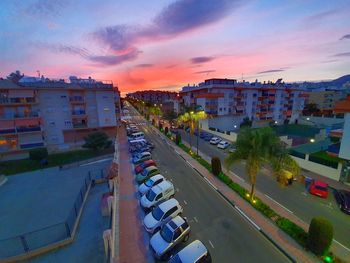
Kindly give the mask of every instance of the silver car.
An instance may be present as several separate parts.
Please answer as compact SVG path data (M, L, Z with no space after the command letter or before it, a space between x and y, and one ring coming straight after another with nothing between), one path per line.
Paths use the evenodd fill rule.
M211 263L212 261L211 256L208 250L202 242L198 240L195 240L180 251L170 259L168 263Z
M154 234L150 240L150 247L154 254L157 259L165 260L169 258L171 250L178 244L183 241L184 243L188 240L190 232L190 227L185 218L182 218L181 216L177 216L162 227L161 230Z

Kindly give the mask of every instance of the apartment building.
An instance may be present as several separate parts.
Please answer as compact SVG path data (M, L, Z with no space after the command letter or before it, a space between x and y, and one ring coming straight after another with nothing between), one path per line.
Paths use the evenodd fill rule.
M105 132L113 139L116 133L117 118L116 113L120 109L116 109L116 105L120 105L118 88L114 87L112 82L98 81L91 79L81 79L73 76L68 80L55 80L44 78L22 77L17 84L8 80L0 79L0 153L4 156L23 156L29 149L46 146L50 151L65 150L81 146L83 142L83 138L91 132L100 130Z
M156 90L147 90L145 91L138 91L133 93L129 93L128 92L127 97L130 97L142 100L149 103L156 104L160 104L170 100L175 100L178 94L177 92L173 92Z
M261 121L272 121L281 122L288 118L292 122L296 120L303 109L306 95L303 90L294 85L283 83L281 79L274 83L270 82L261 83L257 81L251 83L243 81L239 82L234 79L208 79L196 86L189 86L183 87L180 93L183 103L187 106L199 106L208 114L215 116L232 116L236 118L238 122L246 117L256 122Z

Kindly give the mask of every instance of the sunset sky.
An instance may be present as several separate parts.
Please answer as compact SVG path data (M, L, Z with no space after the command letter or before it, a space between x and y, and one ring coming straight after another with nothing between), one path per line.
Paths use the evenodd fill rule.
M37 75L37 69L45 76L51 78L67 78L71 75L107 80L113 80L122 92L146 89L176 90L185 85L197 83L207 78L221 77L254 80L275 80L282 77L285 81L318 80L335 78L350 73L350 0L317 1L307 0L279 1L235 0L97 0L0 0L0 76L4 77L17 69L27 75Z

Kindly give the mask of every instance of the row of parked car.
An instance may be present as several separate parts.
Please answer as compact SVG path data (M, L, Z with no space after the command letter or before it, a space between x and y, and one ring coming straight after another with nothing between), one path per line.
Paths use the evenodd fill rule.
M211 262L211 257L209 251L201 241L195 240L177 253L173 251L181 242L186 242L189 238L191 228L186 218L182 216L183 209L179 202L174 198L175 192L174 185L161 174L157 167L156 163L152 158L150 143L145 138L134 141L130 136L129 145L129 149L132 156L132 162L135 167L134 169L136 182L139 184L138 191L140 195L140 205L147 213L143 220L143 225L146 231L152 235L150 242L150 248L157 259L163 260L167 260L172 263L186 262L190 263L199 262ZM143 150L147 147L147 151Z

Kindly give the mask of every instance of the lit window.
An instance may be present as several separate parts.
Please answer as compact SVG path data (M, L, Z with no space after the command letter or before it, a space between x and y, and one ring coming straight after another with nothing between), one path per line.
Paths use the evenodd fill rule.
M104 111L109 111L109 109L110 108L106 107L105 106Z

